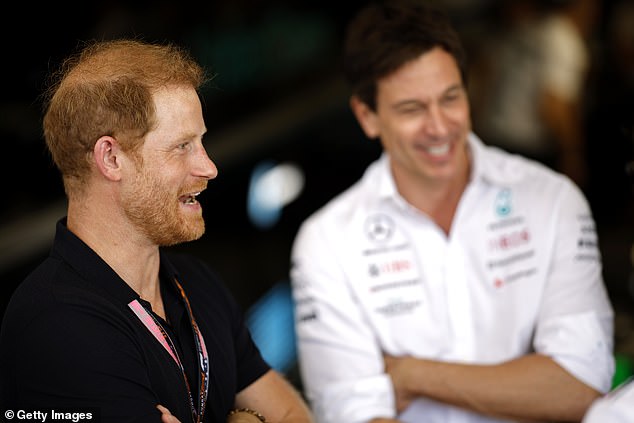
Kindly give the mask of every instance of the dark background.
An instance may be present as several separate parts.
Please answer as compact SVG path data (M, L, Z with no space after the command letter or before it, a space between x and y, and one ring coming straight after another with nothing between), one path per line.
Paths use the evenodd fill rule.
M287 282L291 242L302 219L359 178L367 164L379 154L379 145L364 138L347 106L347 89L341 78L339 56L344 24L361 2L225 0L203 3L158 1L129 3L121 1L87 2L78 9L50 2L35 6L29 2L13 5L14 12L4 11L4 24L0 34L3 84L0 99L1 178L4 198L0 212L0 314L18 283L48 252L56 220L65 214L62 182L47 154L41 134L41 104L39 98L47 73L84 40L132 36L151 41L172 41L183 45L217 77L203 95L206 122L209 132L206 146L220 173L201 197L208 231L200 241L176 247L202 257L219 272L246 311L276 284ZM604 1L601 23L594 38L594 63L586 108L590 177L590 184L585 190L596 218L608 290L617 310L617 353L634 358L634 277L632 271L634 234L633 189L624 167L632 158L633 86L615 76L615 61L622 53L613 51L608 40L611 13L618 1ZM303 171L306 186L299 197L283 209L280 221L266 230L253 225L246 214L247 193L252 170L264 160L296 164ZM453 1L441 2L453 16L473 61L486 47L486 35L496 28L496 1Z

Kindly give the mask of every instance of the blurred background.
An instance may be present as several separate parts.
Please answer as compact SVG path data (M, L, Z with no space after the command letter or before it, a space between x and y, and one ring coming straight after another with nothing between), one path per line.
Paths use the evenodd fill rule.
M379 144L366 140L348 108L348 92L340 71L340 44L345 23L363 2L225 0L204 2L132 1L88 2L76 9L59 3L15 4L13 12L5 11L1 37L3 86L0 98L0 134L4 160L0 169L4 198L0 212L0 314L16 286L48 252L57 220L66 213L61 180L47 153L41 133L42 106L39 98L47 73L84 40L130 36L152 41L173 41L186 47L216 77L203 93L205 117L209 133L205 141L208 152L220 171L201 198L208 230L201 240L175 248L200 256L219 272L245 311L256 340L271 363L297 384L292 314L288 282L290 247L301 220L359 178L368 163L379 155ZM588 65L579 89L558 90L575 96L580 159L570 171L586 194L595 215L604 262L605 282L617 312L616 341L620 378L632 373L634 358L634 188L632 173L634 153L634 3L630 0L597 0L583 35L583 50L578 52ZM476 132L495 138L490 110L503 104L504 88L492 84L505 80L520 102L529 98L516 90L525 85L500 78L504 61L530 81L539 68L525 56L510 56L504 52L523 53L533 30L518 34L516 30L537 22L545 2L517 0L447 0L438 3L447 9L463 36L471 68L469 86ZM564 0L550 0L547 6L562 6ZM564 53L574 51L575 45L564 47ZM506 40L519 43L504 47ZM556 87L568 87L564 80Z

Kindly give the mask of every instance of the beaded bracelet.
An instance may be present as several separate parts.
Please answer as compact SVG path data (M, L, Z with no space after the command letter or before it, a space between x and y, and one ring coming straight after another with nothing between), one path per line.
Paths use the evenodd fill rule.
M264 416L258 412L254 410L247 408L241 408L237 409L234 409L229 412L229 416L230 416L237 413L242 412L250 414L258 418L261 422L266 423L266 420Z

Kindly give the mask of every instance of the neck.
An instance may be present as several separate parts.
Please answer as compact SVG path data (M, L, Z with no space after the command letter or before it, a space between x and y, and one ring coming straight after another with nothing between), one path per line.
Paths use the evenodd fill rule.
M443 231L445 235L449 235L454 217L459 203L463 193L468 183L470 171L469 160L465 151L465 159L467 164L461 173L444 181L434 181L417 179L412 182L410 177L400 177L393 172L398 191L405 200L417 209L431 218Z
M148 301L151 305L152 311L161 317L165 320L167 320L162 299L160 287L160 283L157 281L153 287L145 287L138 292L140 296L143 300Z
M154 311L164 317L162 301L160 293L159 274L160 259L158 246L151 242L131 225L127 219L115 210L109 209L106 204L89 201L74 201L69 201L67 227L103 259L119 276L126 283L145 300L150 302Z

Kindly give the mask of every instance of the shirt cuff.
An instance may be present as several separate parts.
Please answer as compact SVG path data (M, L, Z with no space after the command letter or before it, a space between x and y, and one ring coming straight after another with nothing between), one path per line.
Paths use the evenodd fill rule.
M396 417L393 386L387 373L375 376L330 384L312 401L318 423L362 423L378 417L391 418Z

